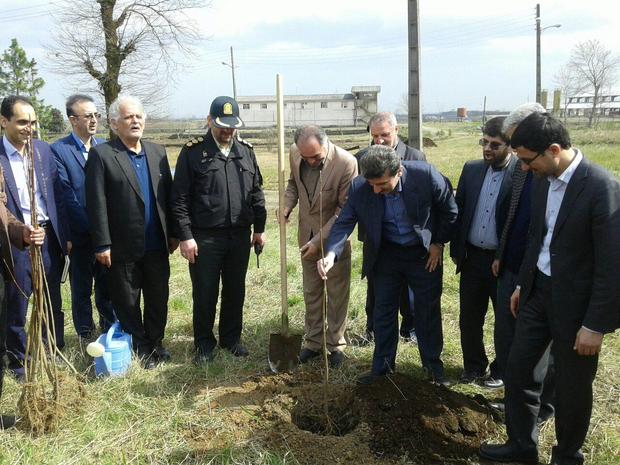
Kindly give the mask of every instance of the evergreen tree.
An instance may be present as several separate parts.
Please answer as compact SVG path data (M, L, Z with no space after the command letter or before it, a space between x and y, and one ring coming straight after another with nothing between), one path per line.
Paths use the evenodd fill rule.
M37 61L33 59L29 60L24 49L18 43L17 39L13 38L10 47L4 51L0 57L0 96L13 95L19 95L27 97L31 99L37 116L39 129L41 133L54 132L59 126L56 112L62 116L61 112L49 105L45 105L44 101L38 99L38 93L45 84L45 80L38 76Z

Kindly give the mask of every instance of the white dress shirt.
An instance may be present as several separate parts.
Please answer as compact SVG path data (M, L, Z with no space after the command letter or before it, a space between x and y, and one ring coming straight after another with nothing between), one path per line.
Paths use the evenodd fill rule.
M5 150L7 154L10 164L12 173L17 187L20 207L24 220L24 224L31 224L31 209L28 185L27 180L27 166L24 158L8 140L5 135L2 138ZM41 223L48 220L47 208L45 200L39 188L37 180L35 175L34 183L36 200L37 214L37 222Z
M550 176L547 178L550 184L548 192L545 219L547 230L538 258L537 265L538 269L547 276L551 276L552 274L549 249L559 211L569 182L583 158L582 153L577 149L573 149L576 154L570 164L559 177Z

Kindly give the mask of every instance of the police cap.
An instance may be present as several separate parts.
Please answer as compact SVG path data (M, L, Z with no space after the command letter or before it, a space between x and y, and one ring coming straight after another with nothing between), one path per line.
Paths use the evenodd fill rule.
M239 105L233 98L226 96L219 96L214 99L211 105L209 114L210 114L213 124L219 128L232 128L234 129L243 127L245 125L239 116Z

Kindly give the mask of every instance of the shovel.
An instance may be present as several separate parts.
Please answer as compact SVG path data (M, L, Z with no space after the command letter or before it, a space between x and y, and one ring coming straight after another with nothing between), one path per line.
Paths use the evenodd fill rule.
M268 360L270 368L274 373L285 371L291 371L299 364L299 354L301 347L301 335L289 333L286 258L286 223L283 219L279 224L280 256L281 300L281 333L270 333ZM281 76L278 74L276 78L277 102L278 150L278 176L279 198L279 212L283 213L285 205L285 180L284 171L285 167L284 142L284 125L283 100Z

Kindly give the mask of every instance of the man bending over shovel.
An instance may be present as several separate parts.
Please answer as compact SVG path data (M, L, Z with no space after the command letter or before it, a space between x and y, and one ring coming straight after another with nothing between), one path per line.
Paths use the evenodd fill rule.
M321 257L321 239L326 240L330 230L345 203L351 182L357 175L357 161L351 154L330 142L324 130L318 126L307 125L297 129L294 135L294 143L290 151L290 178L286 189L283 215L286 221L294 207L299 203L299 215L298 238L302 260L304 299L306 308L304 348L300 352L300 362L305 363L318 356L322 347L324 286L314 263ZM338 368L342 365L344 358L346 320L349 298L351 267L351 249L350 240L346 239L338 264L332 269L328 286L326 347L330 354L328 360L331 368Z

